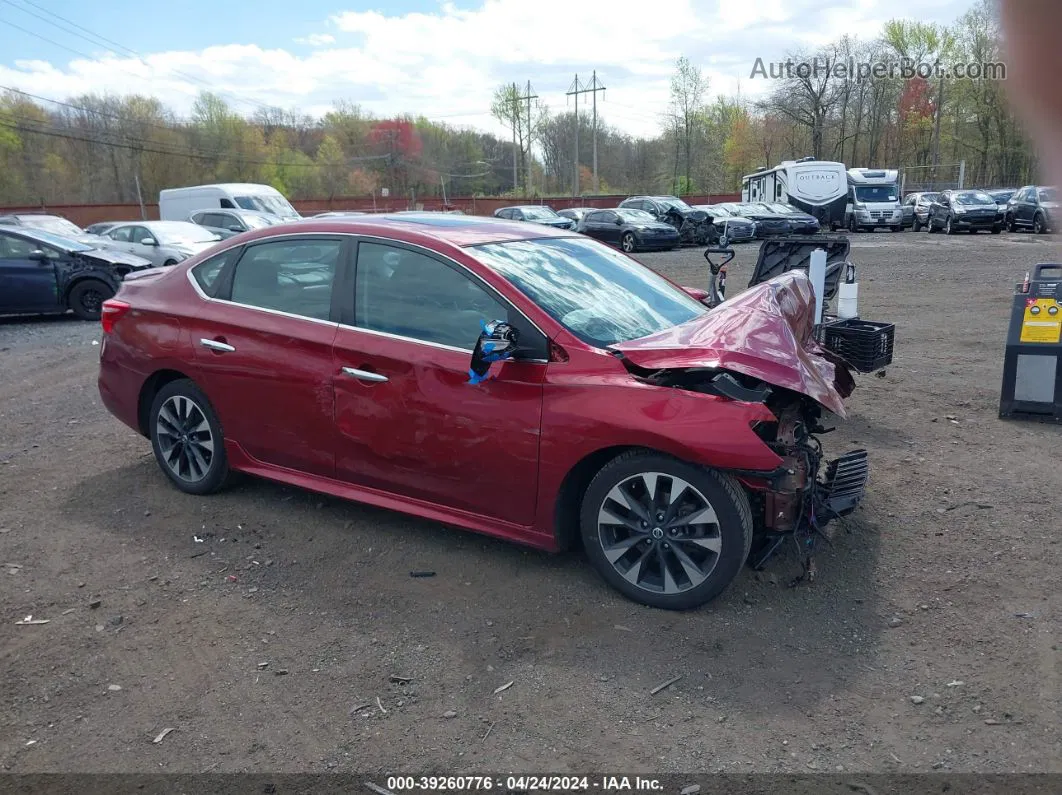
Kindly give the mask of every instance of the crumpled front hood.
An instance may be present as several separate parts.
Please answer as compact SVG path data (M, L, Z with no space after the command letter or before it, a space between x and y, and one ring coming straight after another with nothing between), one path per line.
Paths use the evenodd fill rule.
M854 381L848 367L836 356L822 348L813 338L815 300L809 276L801 271L789 271L751 288L691 321L656 334L611 346L622 353L636 366L649 369L668 369L707 368L728 370L806 395L842 418L847 416L844 401L854 389Z

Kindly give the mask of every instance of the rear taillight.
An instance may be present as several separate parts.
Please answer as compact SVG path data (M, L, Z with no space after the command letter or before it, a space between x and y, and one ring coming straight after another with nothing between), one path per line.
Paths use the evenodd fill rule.
M101 322L103 333L108 334L112 332L117 321L130 311L132 305L127 302L111 298L104 301L101 310Z

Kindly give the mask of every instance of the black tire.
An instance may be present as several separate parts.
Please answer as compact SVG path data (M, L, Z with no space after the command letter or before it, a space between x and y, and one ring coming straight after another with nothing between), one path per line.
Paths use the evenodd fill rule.
M189 494L206 495L218 491L225 485L229 472L222 428L209 399L191 379L180 379L168 383L156 394L149 413L148 426L153 452L161 470L177 488ZM210 437L204 439L202 430L190 430L201 425L204 420ZM210 443L211 451L207 459L201 446L206 440ZM172 428L182 434L179 439L175 433L166 434L159 427ZM194 447L198 441L200 447L195 450L188 450L189 442ZM182 421L181 425L174 426L173 416ZM182 417L181 405L190 408ZM178 474L182 468L189 473L187 477ZM169 415L160 417L167 410Z
M1042 213L1037 213L1034 217L1032 230L1034 234L1045 234L1047 231L1047 227L1045 219Z
M163 267L171 267L177 264L177 261L172 259L168 259L163 263Z
M945 220L943 230L945 234L949 235L953 235L956 231L952 224L952 219L950 215L948 215Z
M1008 232L1013 233L1017 231L1017 229L1013 215L1008 214L1005 218L1005 227Z
M590 561L603 579L632 601L660 609L685 610L700 607L723 593L740 572L751 550L753 527L751 510L746 492L731 476L664 455L645 451L633 451L619 455L600 470L584 493L580 515L582 540ZM630 506L607 499L611 491L631 483L632 491L623 494L647 494L650 481L642 478L655 473L655 499L660 500L662 481L679 479L688 485L668 507L680 512L671 522L712 511L716 522L649 527ZM600 524L600 515L610 503L628 512L626 518L635 528L623 522ZM608 558L605 535L613 539L610 548L617 555L615 564ZM633 581L620 572L623 565L628 576L637 565ZM693 563L694 576L684 561ZM705 542L714 542L715 550L710 550ZM627 564L628 555L638 559ZM624 538L616 540L615 534L623 534ZM608 516L619 517L610 510ZM704 578L693 582L693 576Z
M1001 233L1002 229L1001 225L997 224L998 225L993 226L991 230L991 234L997 235Z
M98 321L102 315L102 302L114 296L115 290L108 284L101 280L92 278L79 281L74 284L68 295L68 305L77 317L83 320Z
M848 227L848 231L852 233L859 231L854 214L849 218Z
M920 223L916 217L912 224L912 231L917 233L921 231L922 227Z

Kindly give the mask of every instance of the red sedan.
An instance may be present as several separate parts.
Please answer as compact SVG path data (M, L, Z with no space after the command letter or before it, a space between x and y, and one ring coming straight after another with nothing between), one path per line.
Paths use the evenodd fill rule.
M103 309L99 391L109 412L150 440L161 471L182 491L203 495L219 490L234 470L557 551L581 542L603 578L635 601L672 610L699 606L723 592L746 561L759 566L786 540L795 536L808 549L822 523L853 510L866 488L866 453L860 450L828 463L815 436L827 417L843 417L852 382L847 368L812 340L814 298L806 275L792 271L710 310L694 296L621 252L570 231L468 216L402 214L302 221L241 234L171 268L130 275Z

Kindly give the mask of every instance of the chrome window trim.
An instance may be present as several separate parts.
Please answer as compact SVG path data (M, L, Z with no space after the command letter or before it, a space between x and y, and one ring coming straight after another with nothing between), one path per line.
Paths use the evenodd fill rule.
M397 340L412 342L436 348L470 354L474 350L456 347L330 321L322 320L213 297L204 292L193 275L193 271L204 263L217 257L222 256L241 246L254 245L260 241L264 243L283 238L325 237L329 238L340 237L353 238L355 243L362 240L409 247L421 250L436 258L441 258L459 268L461 272L479 283L483 280L465 266L442 253L423 245L377 235L348 232L291 232L283 234L272 235L252 241L233 244L219 250L185 270L186 277L200 299L210 302L243 307L281 316L321 323L339 328L364 332ZM501 296L505 303L548 341L551 337L505 296ZM520 361L545 363L549 360L528 359ZM496 275L516 290L501 273Z

